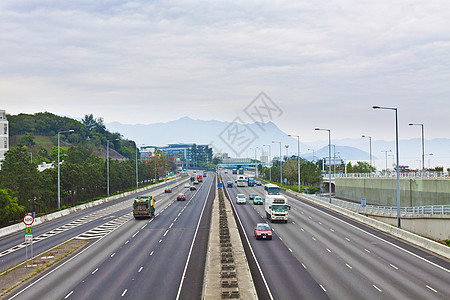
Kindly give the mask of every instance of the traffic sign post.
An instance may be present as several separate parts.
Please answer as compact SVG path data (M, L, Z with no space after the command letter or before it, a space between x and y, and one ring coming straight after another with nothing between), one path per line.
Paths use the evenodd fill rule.
M32 240L33 234L33 230L31 226L34 222L34 217L30 214L26 214L23 219L23 221L26 227L25 228L25 234L26 254L26 265L28 268L28 244L30 244L30 254L31 266L33 263L32 261L33 257L33 242L32 244L33 238Z

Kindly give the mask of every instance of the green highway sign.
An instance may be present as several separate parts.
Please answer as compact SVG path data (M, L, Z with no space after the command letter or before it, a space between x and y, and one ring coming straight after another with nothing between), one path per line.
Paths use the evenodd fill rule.
M32 230L33 232L32 227L26 227L25 230L25 235L32 235Z

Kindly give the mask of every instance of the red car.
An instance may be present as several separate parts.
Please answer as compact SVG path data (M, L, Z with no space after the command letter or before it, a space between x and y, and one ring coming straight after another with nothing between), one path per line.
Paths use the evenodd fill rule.
M185 201L186 199L184 195L185 194L178 194L177 197L177 201Z
M168 187L166 187L164 192L167 193L171 193L172 191L172 189Z
M266 223L258 223L254 229L254 234L256 238L257 239L272 239L272 232L270 226Z

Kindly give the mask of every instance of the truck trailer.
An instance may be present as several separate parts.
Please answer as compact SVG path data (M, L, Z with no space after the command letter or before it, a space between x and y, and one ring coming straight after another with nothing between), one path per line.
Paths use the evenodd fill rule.
M155 213L154 198L151 196L139 196L134 198L133 207L133 215L135 219L142 218L150 218L154 217Z

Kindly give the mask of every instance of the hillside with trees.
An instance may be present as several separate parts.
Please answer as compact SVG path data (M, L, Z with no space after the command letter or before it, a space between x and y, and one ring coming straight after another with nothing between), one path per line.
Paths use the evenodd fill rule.
M24 213L35 211L38 215L48 213L58 209L57 203L58 195L57 178L58 132L67 131L60 134L61 209L103 197L107 194L107 171L106 152L105 148L108 140L110 149L110 195L136 188L136 156L140 158L134 141L123 140L119 133L112 133L107 130L101 118L95 118L91 115L86 115L81 122L65 117L60 117L47 112L33 115L23 114L7 116L9 123L11 141L14 137L16 142L6 153L0 172L0 225L6 225L22 217ZM138 173L139 185L146 185L157 179L165 177L166 173L176 169L174 158L165 158L158 152L149 162L138 161ZM42 162L48 163L53 166L40 172L37 167Z

